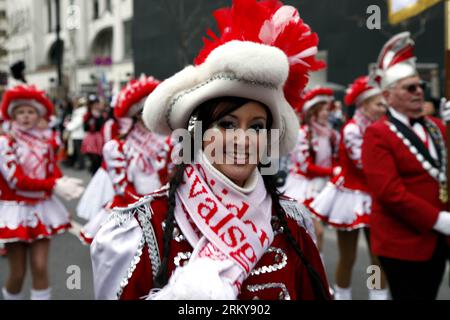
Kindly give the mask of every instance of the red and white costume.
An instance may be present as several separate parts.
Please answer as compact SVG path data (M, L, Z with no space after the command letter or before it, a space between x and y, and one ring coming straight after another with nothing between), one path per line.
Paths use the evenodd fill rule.
M52 193L56 180L62 176L56 162L55 151L55 140L49 136L47 131L38 129L24 130L13 122L10 131L0 137L0 242L4 243L13 242L32 242L39 239L46 238L65 231L71 227L69 213L63 205ZM53 106L44 93L31 86L20 86L9 90L5 93L1 107L3 115L6 119L11 120L13 109L17 106L24 104L35 107L42 116L49 116L53 111Z
M128 208L115 211L100 230L91 247L91 254L93 263L95 299L109 299L136 300L146 298L153 287L153 279L161 264L164 223L168 206L168 188L166 187L147 196ZM266 248L257 262L249 271L240 285L238 299L305 300L314 300L313 290L305 267L283 234L279 220L272 211L270 206L260 207L268 216L257 213L256 217L266 219L257 226L268 224L267 232L271 234L270 242L264 242ZM313 267L318 271L323 282L327 282L320 256L310 236L313 232L310 214L305 207L291 199L283 198L281 204L286 213L288 225L301 249ZM202 246L201 234L186 211L176 216L176 223L170 245L169 274L190 262L201 251L198 246ZM216 188L211 187L214 195L221 189L234 193L230 182L221 181L218 173L204 169L207 173L203 177L207 181L205 186L212 186L213 181ZM245 205L256 206L264 201L269 201L263 187L254 189L244 199L253 199L239 204L244 211L248 209ZM202 195L196 192L202 188L194 183L189 185L186 193L180 190L180 195L193 202ZM234 270L225 260L223 269L228 270L228 274L231 278ZM193 190L194 197L189 197L189 190ZM203 280L209 278L205 272ZM258 174L255 178L262 179ZM209 207L210 203L204 205Z
M158 189L166 183L168 178L167 165L170 153L169 138L152 133L137 122L124 139L114 139L105 144L103 149L104 166L112 185L115 196L94 215L81 231L81 237L84 242L90 243L103 222L108 218L111 209L117 206L125 206L136 201L142 196ZM160 82L150 77L132 82L126 87L114 110L116 118L133 117L143 108L142 100L155 89Z
M320 219L332 227L345 230L351 230L370 226L370 215L372 202L362 168L362 163L361 156L364 133L371 122L358 108L354 116L342 129L342 139L340 145L339 159L342 170L340 174L332 179L318 196L314 200L310 205L311 211ZM369 85L369 77L359 77L349 89L345 98L345 101L348 106L353 105L358 105L365 100L381 93L380 89Z
M77 206L77 215L86 220L90 220L95 215L109 202L113 199L115 194L113 184L107 171L105 162L103 161L101 166L92 178L79 202ZM105 123L102 132L105 144L113 139L117 139L122 135L126 134L131 128L132 122L133 122L131 118L122 118L118 119L112 118Z
M323 128L317 124L313 125L301 125L298 137L297 144L291 155L291 169L285 184L281 190L286 195L297 200L301 203L305 202L308 203L314 199L325 186L327 182L332 176L338 153L339 138L339 134L335 131L327 127ZM325 102L329 102L333 100L333 90L325 88L318 88L310 91L304 96L305 102L301 112L305 112L318 103Z

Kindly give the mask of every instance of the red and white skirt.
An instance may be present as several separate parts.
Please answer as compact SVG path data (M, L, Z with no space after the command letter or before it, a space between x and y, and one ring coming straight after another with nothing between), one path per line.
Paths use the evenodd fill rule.
M113 184L110 177L106 171L106 170L100 167L92 178L79 202L77 206L77 216L86 220L90 220L109 202L113 199L115 194Z
M40 239L49 238L53 236L64 232L71 228L70 215L64 205L54 196L46 200L41 201L33 205L24 204L13 201L0 201L0 243L25 242L30 243Z
M357 190L353 190L339 186L329 182L323 190L309 205L310 210L312 211L315 217L325 222L331 227L341 230L345 230L349 231L370 226L370 217L372 201L371 196L365 192Z
M292 174L294 175L289 175L284 186L279 190L284 194L289 197L296 200L301 203L308 203L312 201L320 192L325 186L328 180L327 178L318 177L310 179L300 175Z
M102 208L98 213L93 216L89 222L85 225L83 227L80 232L79 237L83 244L89 245L92 243L95 236L100 229L101 227L107 220L110 216L111 212L111 209L106 208Z

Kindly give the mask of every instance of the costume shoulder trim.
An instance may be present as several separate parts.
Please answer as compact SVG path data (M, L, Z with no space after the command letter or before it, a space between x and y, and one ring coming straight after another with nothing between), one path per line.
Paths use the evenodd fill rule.
M290 218L296 221L298 225L306 230L311 237L315 240L315 236L313 223L312 218L312 214L308 208L304 205L293 199L284 196L280 198L280 203L286 214Z

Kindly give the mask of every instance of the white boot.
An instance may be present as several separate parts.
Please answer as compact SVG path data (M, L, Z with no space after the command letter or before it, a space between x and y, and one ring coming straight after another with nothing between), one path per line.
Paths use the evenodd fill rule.
M2 292L4 301L5 300L22 300L24 299L23 292L21 292L17 294L13 294L9 293L5 287L2 287Z
M51 300L51 288L46 288L48 289L39 290L31 289L31 300Z
M388 300L390 299L389 294L389 290L387 289L369 289L369 300Z
M340 288L339 286L335 285L334 286L334 296L335 300L352 300L352 289L351 287L345 288Z

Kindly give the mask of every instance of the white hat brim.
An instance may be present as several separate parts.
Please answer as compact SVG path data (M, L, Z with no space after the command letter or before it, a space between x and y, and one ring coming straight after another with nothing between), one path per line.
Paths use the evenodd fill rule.
M273 47L250 42L232 41L215 49L203 64L196 66L189 66L162 83L150 94L146 101L143 112L143 118L146 125L153 132L168 135L174 130L180 128L187 128L189 119L192 114L199 105L214 98L229 96L239 97L260 102L268 107L272 114L273 120L272 129L280 129L279 137L280 155L287 154L294 148L299 128L299 121L294 111L285 98L283 88L289 72L289 65L286 55L280 50Z

